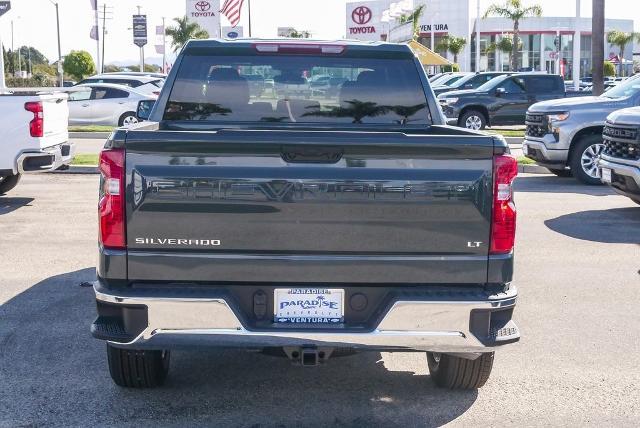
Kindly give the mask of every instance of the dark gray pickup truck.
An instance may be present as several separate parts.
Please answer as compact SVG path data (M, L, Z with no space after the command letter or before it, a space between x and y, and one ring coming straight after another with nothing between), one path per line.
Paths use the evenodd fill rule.
M447 126L422 67L407 46L381 43L246 40L230 41L190 41L181 52L154 107L142 102L138 114L147 121L133 128L113 132L100 156L99 259L95 289L98 316L91 328L93 336L106 341L111 376L118 386L147 387L162 384L168 372L170 349L188 347L236 347L281 354L303 366L315 366L331 357L365 350L426 352L431 376L439 387L478 388L488 380L496 347L519 340L519 332L512 318L518 292L512 282L516 214L512 186L518 167L503 138ZM316 73L346 80L334 96L315 97L303 88ZM247 76L258 74L274 81L274 90L250 95Z

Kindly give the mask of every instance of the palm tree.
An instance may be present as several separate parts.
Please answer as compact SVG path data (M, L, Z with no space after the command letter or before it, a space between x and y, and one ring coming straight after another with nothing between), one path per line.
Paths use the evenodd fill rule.
M467 42L465 38L461 37L456 37L447 35L442 38L438 45L436 49L439 51L447 51L451 53L454 57L454 63L458 63L458 56L464 48Z
M507 18L514 22L513 32L515 40L519 40L519 28L520 20L534 16L538 17L542 15L542 8L538 5L524 7L521 0L505 0L505 3L501 5L495 4L490 5L483 17L496 16ZM517 71L519 62L518 45L514 43L512 47L511 66L511 71Z
M173 18L177 25L166 28L166 35L172 38L171 44L175 53L182 48L190 39L205 39L209 37L208 32L199 26L197 23L189 21L188 17L184 16L183 18Z
M624 75L623 74L624 68L623 69L624 52L626 47L629 43L633 43L634 39L640 40L640 34L636 33L627 33L617 30L613 30L607 34L607 42L612 45L617 46L620 50L619 59L620 57L620 76Z
M419 5L410 15L402 15L399 19L401 25L408 22L412 22L412 28L413 40L417 40L420 34L420 30L419 19L424 14L425 5Z
M503 53L508 53L509 57L509 63L511 64L512 57L513 51L513 35L503 35L500 40L496 43L492 43L488 45L486 50L488 54L497 51ZM522 47L522 41L518 39L518 46L517 50L520 50Z

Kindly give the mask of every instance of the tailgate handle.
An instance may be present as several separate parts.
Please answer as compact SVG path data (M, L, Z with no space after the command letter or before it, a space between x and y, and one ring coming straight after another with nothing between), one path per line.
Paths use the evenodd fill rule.
M343 151L341 148L321 147L297 147L283 148L281 152L281 156L283 160L289 163L320 163L333 164L339 162L343 155Z

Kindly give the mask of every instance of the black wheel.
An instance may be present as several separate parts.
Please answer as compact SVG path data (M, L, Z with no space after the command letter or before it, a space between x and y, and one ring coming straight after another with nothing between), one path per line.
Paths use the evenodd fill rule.
M21 174L15 174L17 175L12 175L4 177L0 177L0 195L2 195L6 193L11 190L17 185L21 178Z
M582 183L590 185L600 185L602 184L599 170L597 164L604 147L603 141L601 135L590 135L584 137L574 145L570 154L570 164L572 175Z
M123 387L140 388L150 388L159 386L163 384L169 369L170 351L142 350L132 350L116 348L107 344L107 351L109 370L113 381L118 385Z
M458 122L458 126L461 127L473 130L481 130L485 129L487 121L483 113L475 110L469 110L464 113L460 118Z
M494 352L484 353L475 360L470 360L445 354L427 353L427 359L431 377L437 386L442 388L457 389L476 389L481 387L485 384L489 377L491 372L494 358Z
M125 127L131 126L138 123L139 121L135 112L125 112L120 118L118 124L120 126L127 126Z
M571 170L567 169L555 169L547 168L551 173L559 177L570 177L573 175L572 174Z

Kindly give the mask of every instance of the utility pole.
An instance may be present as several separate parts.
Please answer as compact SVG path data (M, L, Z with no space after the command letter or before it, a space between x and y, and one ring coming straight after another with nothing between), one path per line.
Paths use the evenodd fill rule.
M604 78L603 74L604 60L604 45L605 37L604 33L605 27L605 0L592 0L592 64L593 72L592 76L593 90L593 95L601 95L604 91Z
M55 5L56 11L57 31L58 53L58 64L59 82L59 86L62 87L64 86L64 76L62 62L61 46L60 29L59 11L59 7L57 2L51 2Z
M105 50L106 36L105 38L106 32L106 20L109 19L109 20L113 19L111 15L113 7L107 7L106 3L104 3L101 13L102 13L102 46L101 67L99 70L100 73L104 73L105 65Z

